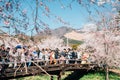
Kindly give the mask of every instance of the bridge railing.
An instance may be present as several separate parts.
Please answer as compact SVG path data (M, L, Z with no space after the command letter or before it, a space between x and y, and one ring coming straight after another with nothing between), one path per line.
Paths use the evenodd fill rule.
M25 61L25 62L18 61L16 62L16 61L13 61L13 62L5 62L5 61L4 62L0 62L0 64L22 64L22 63L32 63L32 62L35 62L35 63L40 63L41 65L47 65L47 64L55 65L55 64L85 64L88 63L87 61L85 63L82 63L83 61L81 59L64 59L63 61L62 59L53 59L53 60L41 60L41 59L35 59L30 61ZM89 63L91 63L89 62Z
M17 62L17 64L18 66L16 68L12 67L7 67L3 70L7 71L5 72L5 76L9 77L13 77L25 75L32 74L44 73L50 76L52 76L47 72L58 71L63 71L61 72L72 70L72 71L75 70L85 69L88 70L92 68L95 68L93 67L97 65L96 64L90 63L88 63L82 64L82 60L76 59L62 59L64 60L60 59L56 59L52 61L54 61L54 63L51 63L51 60L44 60L36 59L32 61L20 62L21 61ZM11 65L9 64L15 65L16 63L14 62L0 62L0 65ZM29 64L27 63L31 63L30 67L26 66L26 64ZM3 73L1 74L0 75L0 76L4 74ZM4 77L3 75L2 77Z
M51 60L43 60L39 59L35 59L32 61L27 61L23 62L19 61L15 62L14 61L10 62L3 61L5 62L0 62L0 64L13 64L18 63L16 64L24 63L28 63L33 62L40 63L40 62L48 64L77 64L78 62L80 64L82 60L76 59L66 59L62 60L60 59L56 59L52 60L52 63L51 62Z

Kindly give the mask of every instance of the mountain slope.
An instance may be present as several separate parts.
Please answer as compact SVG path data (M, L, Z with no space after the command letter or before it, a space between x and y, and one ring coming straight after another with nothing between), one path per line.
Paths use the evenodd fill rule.
M62 26L62 27L52 30L51 32L53 36L56 36L61 38L62 37L67 33L73 31L74 30L76 30L70 27Z

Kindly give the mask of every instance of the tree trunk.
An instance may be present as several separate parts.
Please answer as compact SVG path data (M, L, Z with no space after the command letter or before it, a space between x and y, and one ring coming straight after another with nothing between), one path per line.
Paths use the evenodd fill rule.
M109 69L107 64L106 67L106 80L109 80Z

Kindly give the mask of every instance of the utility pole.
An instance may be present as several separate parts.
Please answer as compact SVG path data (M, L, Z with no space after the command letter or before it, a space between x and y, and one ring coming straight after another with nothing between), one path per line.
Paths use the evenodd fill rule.
M69 45L69 40L67 36L67 49Z

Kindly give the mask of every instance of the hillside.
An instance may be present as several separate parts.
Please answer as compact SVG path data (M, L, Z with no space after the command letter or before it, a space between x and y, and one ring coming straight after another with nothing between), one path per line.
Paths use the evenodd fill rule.
M76 29L74 29L69 27L63 26L58 28L57 28L53 30L50 30L51 34L47 35L45 32L41 32L40 34L33 35L32 37L24 34L10 35L12 36L6 35L5 37L5 33L1 34L0 38L1 36L0 40L0 44L4 43L8 45L14 45L14 46L19 43L26 44L32 43L30 44L41 42L41 40L48 37L49 36L57 36L59 38L65 39L64 36L65 34L70 32L74 30ZM14 43L15 44L10 44L11 42L12 40Z
M55 30L51 30L52 35L55 36L60 37L60 38L64 36L65 34L74 30L76 30L70 27L62 26L62 27L54 29Z
M55 29L50 29L43 31L42 31L38 34L34 35L34 37L42 37L42 38L50 35L59 37L60 38L64 36L65 34L74 30L76 30L70 27L64 26L63 26Z

